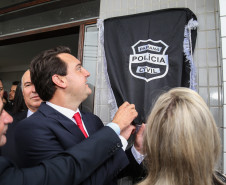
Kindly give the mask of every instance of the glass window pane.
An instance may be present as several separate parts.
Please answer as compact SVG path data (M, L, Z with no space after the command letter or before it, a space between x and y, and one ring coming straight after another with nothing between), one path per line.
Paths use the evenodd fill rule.
M88 82L89 86L92 90L92 94L83 102L82 106L82 110L90 112L93 112L94 104L95 87L96 79L96 69L98 50L98 30L96 24L94 25L87 25L85 28L84 48L83 55L83 67L89 71L90 73L90 77L88 78Z

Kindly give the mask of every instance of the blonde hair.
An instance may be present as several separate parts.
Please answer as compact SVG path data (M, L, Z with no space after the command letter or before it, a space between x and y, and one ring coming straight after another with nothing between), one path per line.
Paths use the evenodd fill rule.
M213 171L219 156L220 148L220 139L216 125L212 115L203 99L194 91L187 88L174 88L160 96L155 104L147 121L145 134L144 137L144 147L147 154L147 165L148 175L144 181L138 184L141 185L213 185Z

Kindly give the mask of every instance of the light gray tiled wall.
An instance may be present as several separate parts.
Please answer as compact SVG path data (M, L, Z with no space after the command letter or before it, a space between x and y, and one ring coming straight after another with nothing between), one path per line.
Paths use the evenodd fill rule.
M223 133L226 126L226 118L223 124L223 109L222 78L222 60L220 47L221 45L220 27L219 0L101 0L100 13L100 18L104 19L117 16L133 14L150 11L168 8L175 8L186 7L191 9L197 16L199 24L197 41L194 56L195 62L197 69L197 80L198 84L197 89L200 94L204 99L210 108L218 125L220 134L223 140ZM101 53L99 48L96 91L95 106L95 113L100 116L105 123L111 121L110 116L110 106L107 100L107 85L104 77L103 62L101 59ZM221 0L221 10L225 13L221 15L221 24L225 25L225 14L226 0ZM226 48L225 30L221 32L225 34L222 37L222 42ZM226 75L224 75L224 85L226 88ZM226 53L223 54L225 64L226 64ZM226 100L223 105L226 107Z

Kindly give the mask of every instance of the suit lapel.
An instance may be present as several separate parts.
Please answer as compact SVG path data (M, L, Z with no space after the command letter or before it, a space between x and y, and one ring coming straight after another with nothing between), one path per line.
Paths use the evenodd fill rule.
M83 140L85 137L81 131L75 123L71 120L62 114L45 103L42 103L40 107L39 106L39 111L43 113L45 116L53 119L57 122L73 135L77 137L81 137Z
M95 122L92 118L92 117L88 115L85 113L81 112L83 122L88 132L89 136L96 132L97 130Z

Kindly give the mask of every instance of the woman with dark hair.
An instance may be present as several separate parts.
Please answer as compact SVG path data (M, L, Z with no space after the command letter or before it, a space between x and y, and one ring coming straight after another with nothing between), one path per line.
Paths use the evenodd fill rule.
M19 82L19 84L17 86L16 93L15 91L14 105L12 113L13 115L19 112L21 112L27 110L27 107L24 100L21 87L21 82Z
M8 95L7 91L4 91L2 99L3 101L4 107L8 102Z

